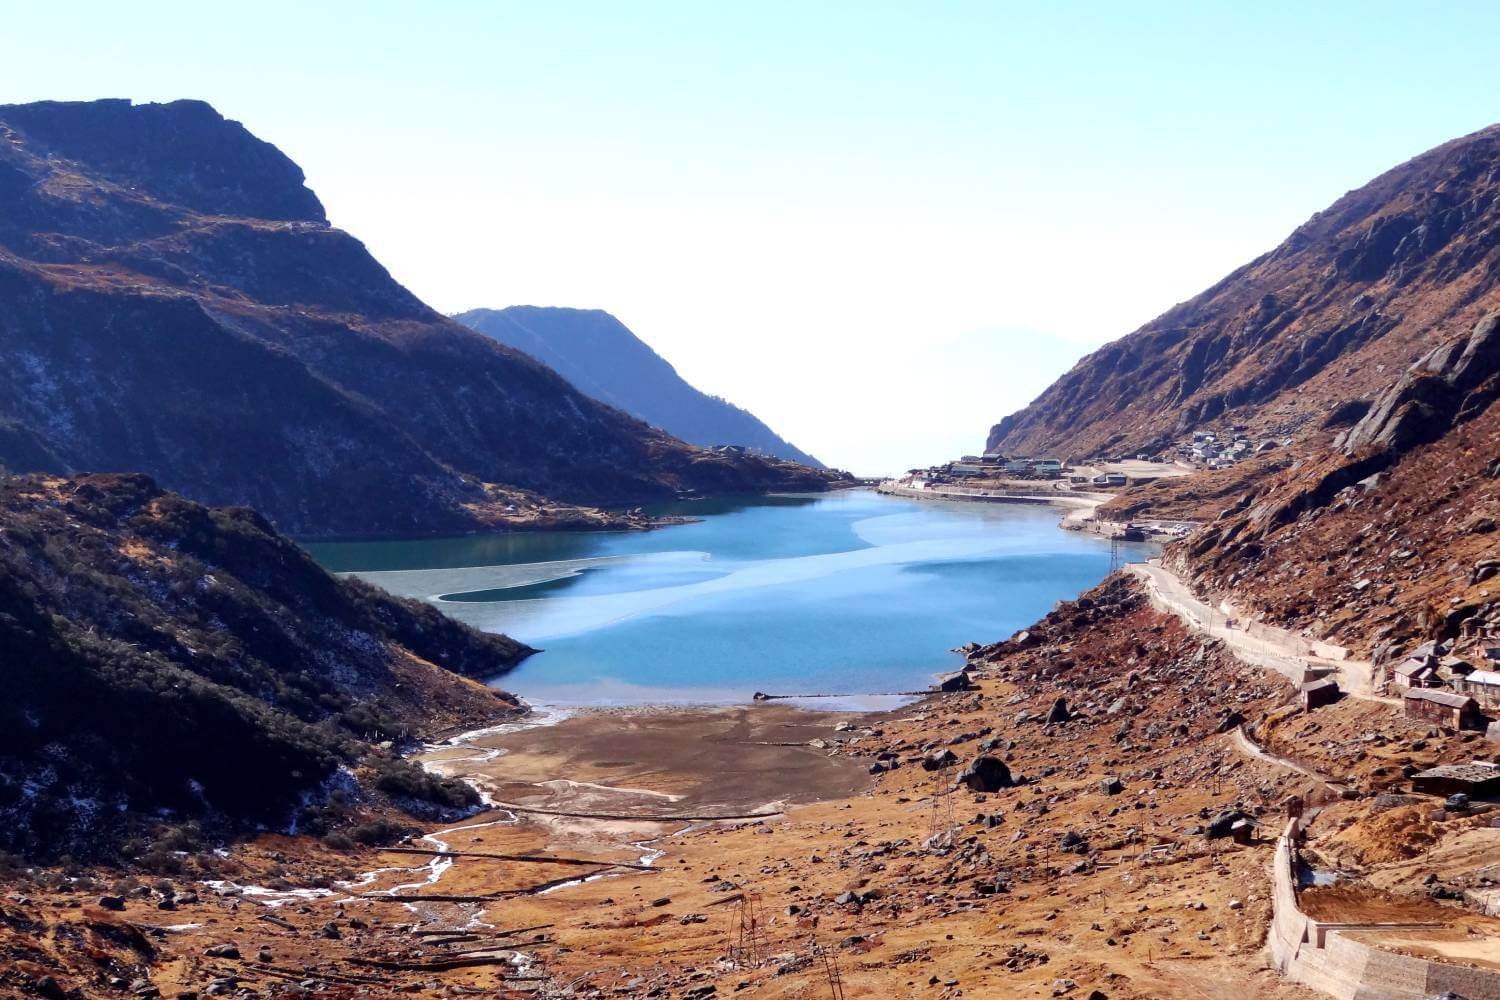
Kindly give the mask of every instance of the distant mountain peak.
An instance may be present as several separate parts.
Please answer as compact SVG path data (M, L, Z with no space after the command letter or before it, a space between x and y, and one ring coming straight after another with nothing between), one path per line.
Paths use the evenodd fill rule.
M688 442L705 447L733 445L818 468L822 464L775 433L761 419L722 398L700 391L681 377L676 368L613 315L601 309L521 305L500 309L476 309L455 315L456 320L508 346L529 354L556 370L587 395L626 412Z

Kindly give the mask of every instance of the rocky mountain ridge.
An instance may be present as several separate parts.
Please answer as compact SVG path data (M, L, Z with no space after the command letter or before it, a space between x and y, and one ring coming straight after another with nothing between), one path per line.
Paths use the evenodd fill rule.
M284 530L311 535L428 533L502 526L580 526L629 523L580 508L670 498L680 491L723 492L823 488L829 477L791 463L698 450L582 394L545 366L437 314L394 280L355 237L332 227L293 161L200 101L134 105L125 100L0 106L0 465L17 472L142 471L204 503L253 505Z
M706 448L730 444L819 469L824 466L814 458L784 439L753 414L721 398L705 394L684 380L671 364L616 318L605 311L548 307L514 306L503 309L474 309L455 315L454 319L552 367L589 396L624 411L687 442Z
M1026 408L1003 419L989 433L988 448L1008 453L1084 456L1161 451L1207 421L1242 423L1254 433L1303 440L1317 437L1328 421L1347 426L1412 361L1500 307L1500 126L1493 126L1427 151L1348 194L1298 228L1276 249L1230 274L1213 287L1082 360Z
M1477 640L1500 631L1500 611L1484 568L1499 556L1492 527L1500 513L1500 317L1500 126L1447 143L1387 172L1318 214L1273 251L1233 273L1201 295L1086 358L1026 408L995 426L988 444L1004 452L1086 455L1166 451L1196 430L1235 425L1251 437L1273 436L1290 443L1234 465L1125 489L1099 511L1101 518L1175 517L1207 522L1196 533L1166 550L1165 561L1205 597L1228 601L1247 616L1369 654L1399 650L1427 638Z

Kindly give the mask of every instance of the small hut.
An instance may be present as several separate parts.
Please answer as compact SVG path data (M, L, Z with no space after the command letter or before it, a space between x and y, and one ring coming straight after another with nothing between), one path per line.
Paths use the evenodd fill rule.
M1430 687L1437 681L1437 662L1434 656L1411 656L1398 665L1393 672L1392 682L1395 687L1408 689Z
M1403 696L1404 712L1406 717L1432 722L1453 730L1482 728L1484 720L1474 699L1468 695L1426 688L1408 688Z
M1304 710L1309 711L1315 708L1337 701L1341 693L1337 683L1330 678L1325 678L1309 681L1298 686L1302 698Z
M1418 792L1446 796L1462 793L1474 798L1488 798L1500 794L1500 768L1496 764L1475 761L1467 764L1442 765L1418 773L1412 776L1413 789Z
M1456 690L1473 698L1481 707L1491 709L1500 708L1500 672L1474 669L1470 671L1460 679L1455 679L1454 686Z

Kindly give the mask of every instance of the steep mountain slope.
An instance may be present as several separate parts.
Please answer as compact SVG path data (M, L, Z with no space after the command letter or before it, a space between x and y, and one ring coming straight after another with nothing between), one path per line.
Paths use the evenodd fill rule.
M1244 423L1253 433L1309 437L1325 424L1353 423L1380 390L1422 353L1474 324L1483 314L1500 306L1500 126L1494 126L1426 152L1350 193L1297 229L1284 243L1206 291L1084 359L1026 408L1001 420L989 433L988 447L1010 453L1083 455L1157 450L1210 420Z
M315 791L353 783L339 777L368 757L372 742L396 737L408 727L490 719L516 707L513 699L471 680L501 674L531 651L505 636L476 633L419 602L396 599L364 584L333 578L251 510L206 508L163 491L142 475L99 475L67 479L16 476L0 479L0 770L0 847L41 856L92 855L142 821L198 819L228 829L247 823L284 824Z
M1324 636L1369 653L1405 648L1425 638L1477 640L1500 632L1500 454L1500 314L1491 314L1469 331L1432 350L1380 394L1365 418L1322 449L1244 493L1214 521L1168 552L1170 562L1207 593L1228 594L1263 620Z
M127 100L0 106L0 463L14 471L143 470L196 500L253 505L289 532L354 534L459 530L505 523L588 523L588 512L554 511L537 493L576 504L623 504L671 496L678 490L726 492L820 487L824 477L793 465L694 449L580 393L543 365L435 313L394 280L355 238L332 227L293 161L201 102L132 106Z
M723 399L703 393L684 380L671 365L611 314L600 310L516 306L503 309L475 309L454 316L457 321L543 362L591 397L622 410L692 444L708 447L724 444L738 445L819 469L823 465L776 434L757 417Z

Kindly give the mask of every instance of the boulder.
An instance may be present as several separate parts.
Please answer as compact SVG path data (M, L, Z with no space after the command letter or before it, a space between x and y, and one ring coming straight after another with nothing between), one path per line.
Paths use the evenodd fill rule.
M1215 731L1220 734L1229 732L1237 728L1244 723L1245 720L1242 714L1234 710L1229 710L1220 721Z
M1045 719L1046 724L1057 724L1066 722L1073 717L1063 696L1058 696L1052 705Z
M937 690L947 693L974 689L976 686L967 671L960 670L950 673L939 675L937 681Z
M1121 794L1124 790L1124 784L1118 776L1109 776L1100 781L1100 788L1103 794L1111 796Z
M990 755L980 755L958 776L958 782L975 792L983 793L994 792L1012 786L1013 782L1008 766L998 758Z
M922 844L923 849L939 853L945 853L953 848L953 837L951 831L941 831L927 838Z
M921 767L926 771L936 771L954 764L959 760L951 750L944 748L929 753L922 758Z

